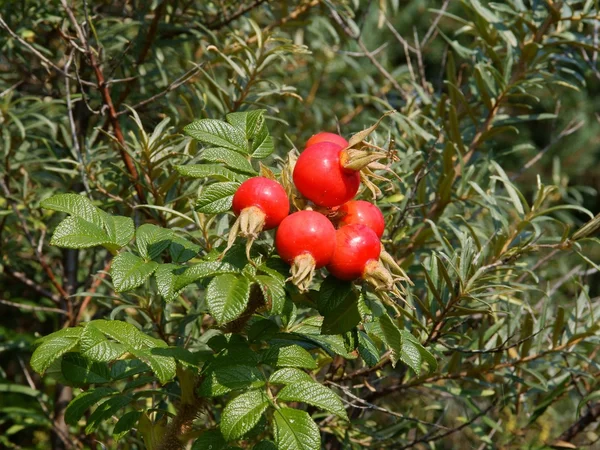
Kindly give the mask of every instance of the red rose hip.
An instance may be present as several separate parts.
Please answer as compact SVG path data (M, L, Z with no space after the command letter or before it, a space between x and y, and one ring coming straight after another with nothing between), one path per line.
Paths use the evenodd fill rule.
M334 249L336 232L330 221L323 215L314 211L304 210L291 214L282 221L276 233L275 246L278 253L282 259L291 265L292 281L298 286L301 291L308 289L315 269L325 266L330 262Z
M373 285L378 290L391 290L393 286L393 278L380 262L381 245L379 239L374 231L364 224L351 224L339 228L336 232L335 250L327 268L331 274L337 278L349 281L361 278Z
M383 215L379 208L373 204L362 200L358 200L356 201L350 201L341 206L338 211L340 218L338 224L340 227L352 224L362 224L367 226L375 232L378 238L382 237L385 227L385 223Z
M306 143L305 148L307 148L312 145L319 143L326 142L333 143L340 146L340 147L345 148L349 145L348 141L341 136L334 133L326 132L321 132L312 136Z
M360 183L360 175L358 171L343 168L340 159L342 147L330 142L321 142L306 148L299 157L295 165L293 173L293 180L296 187L301 194L316 205L326 207L336 207L352 199L358 191Z
M254 177L243 182L233 196L232 208L237 217L250 212L249 207L254 214L265 216L261 219L262 223L259 232L263 230L268 230L276 227L289 214L289 200L283 187L277 182L265 177Z

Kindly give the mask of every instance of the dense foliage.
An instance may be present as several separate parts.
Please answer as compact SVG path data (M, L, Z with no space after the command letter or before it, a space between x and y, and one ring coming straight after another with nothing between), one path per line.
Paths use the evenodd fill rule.
M598 379L600 373L599 208L598 32L600 11L594 0L433 1L292 0L10 1L0 3L0 448L236 449L575 448L600 441ZM360 281L341 281L319 268L307 291L296 288L275 249L273 231L233 241L232 197L243 180L260 175L278 180L290 195L292 212L311 206L293 189L292 168L309 137L322 130L343 134L358 155L378 155L362 172L359 198L377 203L387 223L382 240L395 285L382 290Z

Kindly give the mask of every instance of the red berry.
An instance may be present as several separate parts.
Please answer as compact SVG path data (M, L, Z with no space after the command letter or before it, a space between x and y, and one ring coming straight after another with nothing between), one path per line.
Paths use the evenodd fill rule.
M306 143L305 148L307 148L312 145L323 142L327 142L334 143L344 148L345 148L349 145L348 141L339 135L333 133L327 132L321 132L312 136Z
M362 200L355 201L350 201L341 206L338 210L341 218L338 223L340 227L347 225L360 223L365 225L372 229L380 239L385 229L385 223L383 215L379 208L373 204Z
M293 173L293 180L296 187L301 194L318 206L329 207L339 206L353 198L357 193L360 183L360 176L358 171L344 169L341 164L340 159L342 147L330 142L321 142L305 149L298 158Z
M335 249L331 260L327 266L328 271L337 278L344 280L352 280L363 277L367 274L370 265L378 264L379 257L381 250L381 245L379 239L374 231L367 226L362 224L352 224L341 227L336 231L335 244Z
M232 205L234 213L238 216L247 208L254 207L258 208L265 215L264 222L262 229L267 230L277 227L281 222L289 214L289 200L283 187L276 181L263 177L254 177L243 182L234 195Z
M277 251L281 258L291 265L297 257L303 255L310 255L314 261L315 268L319 268L328 264L334 251L335 238L336 232L330 221L323 215L314 211L303 210L292 214L285 218L281 223L276 233L275 244Z

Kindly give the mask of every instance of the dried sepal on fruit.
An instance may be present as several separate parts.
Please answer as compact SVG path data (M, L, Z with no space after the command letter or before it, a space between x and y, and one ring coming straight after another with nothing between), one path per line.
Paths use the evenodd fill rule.
M302 292L308 290L314 274L315 269L323 267L329 263L333 254L335 243L335 229L329 220L323 215L315 211L303 210L290 215L283 220L277 230L275 238L275 247L280 257L291 266L291 280Z
M272 229L278 226L287 216L289 212L289 200L283 187L275 180L261 176L248 179L240 185L233 197L232 207L234 214L238 217L231 229L224 254L230 249L238 235L247 239L246 252L249 260L250 249L254 241L262 231Z

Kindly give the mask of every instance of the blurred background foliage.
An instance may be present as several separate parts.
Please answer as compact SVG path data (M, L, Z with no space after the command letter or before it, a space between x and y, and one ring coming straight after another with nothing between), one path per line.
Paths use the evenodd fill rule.
M230 111L266 108L278 159L319 130L339 130L345 137L370 126L391 108L400 112L385 118L373 139L376 144L399 155L381 175L391 181L376 183L383 191L378 201L387 218L386 246L416 283L411 294L440 315L428 316L419 305L423 340L435 354L440 366L436 373L418 376L402 367L391 369L383 358L378 370L361 371L358 365L335 366L327 380L347 394L353 421L348 430L323 427L325 448L534 448L592 446L600 439L598 381L600 248L592 233L572 234L600 210L599 133L598 9L595 1L510 0L505 2L409 0L242 0L71 1L5 0L0 4L0 415L0 448L142 448L135 432L116 442L107 426L86 437L82 427L67 427L61 417L73 391L51 377L40 378L27 366L35 339L68 325L106 316L128 301L116 296L106 275L111 256L102 251L59 250L47 244L60 216L38 208L41 200L59 192L83 192L108 211L182 230L208 250L222 239L226 224L190 216L198 184L182 179L172 167L198 159L198 146L180 134L183 126L200 117L221 118ZM160 307L150 302L147 313L160 322Z

